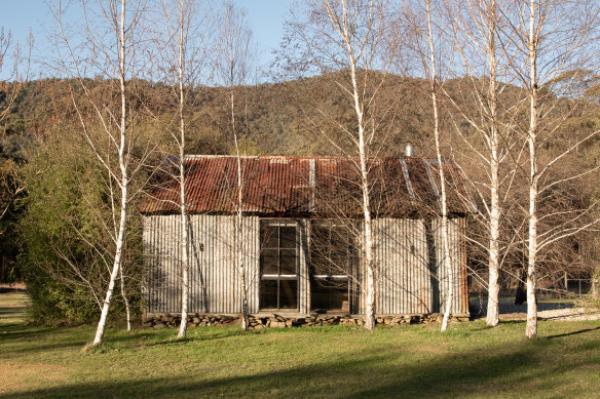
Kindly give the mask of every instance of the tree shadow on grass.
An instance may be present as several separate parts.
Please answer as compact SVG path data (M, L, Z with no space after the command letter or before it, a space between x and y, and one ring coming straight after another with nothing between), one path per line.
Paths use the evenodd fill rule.
M14 325L13 329L0 334L0 343L3 347L3 355L13 357L30 353L70 349L80 350L93 339L93 330L76 327L53 327L43 328ZM151 330L145 329L134 329L129 332L118 330L110 330L106 333L103 344L92 350L96 352L110 351L116 347L123 348L138 348L143 347L185 345L194 342L201 342L218 340L245 334L256 334L252 332L244 332L240 329L226 328L214 328L208 331L202 331L200 335L195 335L193 329L185 339L176 339L177 329ZM53 342L45 342L48 336L59 333L63 337L53 337ZM17 344L16 347L9 347L11 343Z
M600 330L600 326L595 327L583 329L565 333L552 335L545 337L547 339L553 339L572 336L590 332Z
M542 397L560 397L560 389L564 389L563 381L557 378L566 365L571 369L584 368L596 363L592 356L580 356L567 365L550 361L543 355L545 350L552 347L552 341L538 340L534 342L525 342L474 349L468 352L452 353L425 359L418 356L399 359L399 350L386 352L331 353L333 360L313 361L298 367L289 367L283 355L278 370L257 373L246 367L249 361L242 362L234 370L224 368L213 370L216 374L232 373L237 375L222 377L211 377L201 370L209 364L199 365L200 370L156 378L128 379L114 375L110 381L101 381L90 383L79 383L18 393L0 395L0 399L49 398L140 398L151 397L155 399L211 397L299 397L364 398L417 397L438 398L471 396L490 397L519 397L532 392ZM569 394L576 396L583 393L585 388L569 386ZM230 353L232 366L236 365L236 353ZM578 350L577 346L573 345L572 350ZM600 340L596 340L593 344L598 345Z
M17 340L38 338L47 334L55 333L59 328L53 327L39 327L21 323L11 323L0 326L0 344L9 342L13 340L18 341Z
M7 315L15 315L17 316L26 315L29 308L28 306L16 306L12 307L0 307L0 317L3 317Z

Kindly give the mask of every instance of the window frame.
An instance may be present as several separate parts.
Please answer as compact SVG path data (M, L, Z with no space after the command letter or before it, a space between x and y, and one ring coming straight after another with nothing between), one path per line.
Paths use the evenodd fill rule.
M316 274L315 269L316 266L313 259L315 234L316 229L327 229L327 250L328 254L325 258L327 262L331 262L333 249L332 232L336 229L346 229L346 226L324 220L311 222L310 239L311 247L309 251L310 253L309 275L310 285L310 312L320 310L314 307L313 294L317 286L316 281L322 282L333 281L345 282L347 287L348 309L348 313L352 313L355 300L353 294L353 277L355 272L354 267L357 259L355 253L351 250L352 244L354 241L351 237L351 233L347 233L349 239L344 252L344 258L346 265L346 274ZM334 314L344 312L343 308L337 309L323 309L325 314Z
M259 280L259 310L264 311L277 311L282 312L299 311L300 268L299 261L299 224L295 221L289 221L273 219L260 219L260 241ZM262 305L261 284L264 281L277 281L276 307L266 307ZM296 307L281 307L282 298L281 291L281 281L296 281L296 287L295 292L296 298ZM277 273L263 273L263 250L276 250L277 268ZM282 273L281 258L282 260L282 250L287 251L294 250L294 262L295 274ZM293 227L295 232L293 248L289 247L282 248L281 227ZM277 228L277 244L276 248L263 246L266 240L263 240L265 228Z

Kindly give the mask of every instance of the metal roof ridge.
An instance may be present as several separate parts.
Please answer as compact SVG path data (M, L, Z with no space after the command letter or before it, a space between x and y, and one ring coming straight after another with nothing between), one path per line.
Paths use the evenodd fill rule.
M325 155L316 155L312 156L308 155L240 155L240 158L245 159L263 159L267 160L271 159L292 160L345 160L358 159L358 156ZM236 155L212 154L187 154L184 159L189 160L214 159L228 158L226 159L236 158ZM433 162L436 160L422 157L410 156L386 156L384 157L371 157L367 160L381 161L399 159L406 160L413 159ZM443 163L450 163L444 160Z

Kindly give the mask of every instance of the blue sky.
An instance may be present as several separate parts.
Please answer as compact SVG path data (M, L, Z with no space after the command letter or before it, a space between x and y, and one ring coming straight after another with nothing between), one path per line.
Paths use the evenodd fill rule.
M0 27L11 32L15 40L24 42L30 29L34 35L36 43L33 54L34 62L44 59L50 52L47 36L54 26L54 21L48 4L52 4L55 0L0 0L2 4L0 15ZM291 0L232 0L236 5L246 11L249 25L252 30L262 65L269 64L272 58L272 52L279 44L283 30L283 23L288 15ZM6 70L0 74L0 79L5 78ZM70 18L77 18L77 15L71 15ZM217 5L220 0L214 0Z

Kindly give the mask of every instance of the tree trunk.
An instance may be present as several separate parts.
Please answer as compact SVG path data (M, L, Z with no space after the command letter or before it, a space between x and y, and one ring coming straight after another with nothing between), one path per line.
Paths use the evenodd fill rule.
M184 112L185 98L184 94L185 62L185 9L183 0L180 0L179 5L180 10L179 61L178 69L179 91L179 131L180 135L179 140L179 172L180 194L180 218L182 241L181 239L182 269L182 285L181 308L181 319L177 337L180 338L185 338L187 331L187 325L189 298L189 258L188 253L189 245L188 222L187 208L185 188L185 127Z
M526 334L527 338L534 338L537 333L537 317L536 288L536 266L537 244L537 219L536 210L537 192L533 186L530 189L529 223L528 242L528 257L527 278L526 282L527 290L527 317Z
M486 11L488 22L488 53L490 73L489 82L489 114L490 136L490 200L489 221L490 237L488 250L489 254L488 299L486 317L486 325L493 327L499 325L499 271L500 267L499 256L500 219L501 213L499 197L499 145L497 125L496 58L495 36L496 32L496 1L492 0Z
M591 284L592 292L592 297L595 301L596 300L600 299L600 268L596 267L592 274Z
M536 17L536 1L530 0L530 4L528 47L530 72L530 85L529 89L530 93L530 123L528 133L528 144L530 163L529 211L528 244L527 291L527 317L526 334L527 338L534 338L537 333L537 307L535 291L536 289L536 268L537 246L537 221L538 179L536 145L538 115L537 92L537 41L535 25Z
M121 109L121 114L119 130L120 137L118 153L118 159L121 175L121 195L120 218L119 226L116 241L115 255L113 265L110 276L109 284L103 304L102 309L95 336L92 346L96 346L101 345L114 290L116 280L118 276L121 265L126 232L128 201L128 188L129 180L126 156L127 137L126 122L125 61L125 28L126 0L121 0L121 10L119 30L119 74Z
M237 210L235 234L234 240L235 244L237 268L239 273L241 296L241 327L245 332L249 327L249 305L248 307L246 272L244 263L243 244L243 178L241 157L235 122L235 99L233 86L231 88L230 102L231 108L231 121L234 140L234 144L236 153L237 179Z
M357 80L357 57L352 41L352 27L348 17L347 0L341 1L342 13L341 18L337 17L331 3L324 2L332 27L338 31L345 47L352 88L348 91L352 97L354 111L357 124L357 136L355 142L359 157L360 188L362 196L363 232L363 247L365 274L365 281L362 291L365 296L365 328L370 331L374 329L376 324L375 313L376 276L375 272L376 264L374 254L375 245L372 228L372 217L370 207L370 192L368 172L368 145L365 135L364 104L361 98L362 88L359 88Z
M498 188L498 174L497 151L493 151L491 162L491 183L490 226L489 255L488 271L489 269L488 284L488 298L486 320L486 324L491 327L499 325L499 271L500 267L499 262L499 222L500 216Z
M123 271L123 267L121 266L119 270L120 287L121 295L124 304L126 315L126 326L127 331L131 331L131 315L129 301L127 297L126 292L124 276Z
M370 192L368 180L367 147L365 140L365 135L362 108L360 102L354 62L351 62L351 77L353 89L354 106L357 117L358 125L358 141L359 159L361 179L362 205L364 229L364 250L365 256L366 278L365 313L365 328L370 331L374 329L376 324L375 315L375 268L373 252L374 252L374 241L372 231L372 220L370 208Z
M181 239L182 269L181 319L180 323L177 338L185 338L187 331L187 325L189 298L189 287L190 283L189 278L189 261L188 250L189 246L188 221L187 210L185 200L185 182L184 177L185 173L183 159L180 162L180 173L181 185L180 189L181 203L181 210L180 217L182 240ZM180 157L184 156L183 151L180 151Z
M448 231L449 233L446 187L440 141L439 116L437 97L437 77L433 36L431 10L431 1L427 0L425 4L426 8L428 31L428 41L430 53L430 83L431 97L434 120L434 137L440 187L440 204L442 227L441 241L442 241L443 258L441 263L447 274L448 289L446 294L443 319L441 327L442 333L447 330L452 308L454 293L454 277L448 240Z
M182 238L181 242L182 264L182 280L181 313L181 321L179 327L177 338L185 338L187 331L188 305L189 305L189 287L190 283L189 278L189 270L188 243L189 239L188 230L187 210L184 202L182 202L180 218ZM182 182L181 187L181 200L185 201L184 185ZM181 162L180 173L181 178L183 178L184 170L183 162Z
M362 149L360 158L362 179L363 205L364 229L364 234L366 277L365 313L365 329L372 331L375 327L376 322L375 315L375 277L373 249L372 223L370 209L368 181L366 177L367 173L366 161L364 153L364 149Z

